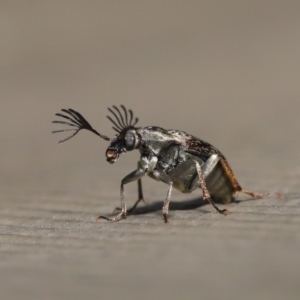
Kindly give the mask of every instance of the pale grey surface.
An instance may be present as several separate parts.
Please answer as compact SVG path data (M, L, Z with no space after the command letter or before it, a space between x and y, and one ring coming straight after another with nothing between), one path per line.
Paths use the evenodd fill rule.
M127 1L57 1L0 1L1 126L0 237L0 299L84 299L88 297L116 299L299 299L300 257L299 125L300 71L300 3L295 1ZM173 191L169 226L165 226L160 218L160 207L167 191L166 186L148 179L144 179L144 191L148 206L137 209L137 214L118 223L92 222L97 215L110 213L119 203L119 181L136 166L137 152L126 154L114 165L107 165L104 155L108 143L84 131L63 146L55 144L62 135L50 135L50 131L61 127L50 123L58 109L71 107L80 111L98 131L107 135L113 135L110 122L105 118L107 106L122 103L134 110L142 126L154 125L185 130L214 144L226 155L243 187L258 191L283 192L284 200L271 196L267 199L234 203L227 206L233 213L226 217L216 214L209 205L202 205L197 199L201 192L185 195ZM136 200L136 184L125 186L128 206Z

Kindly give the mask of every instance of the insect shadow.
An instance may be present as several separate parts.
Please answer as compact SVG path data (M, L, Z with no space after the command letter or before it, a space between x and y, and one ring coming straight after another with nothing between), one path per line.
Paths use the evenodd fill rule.
M179 211L192 210L208 205L209 203L202 198L204 197L197 197L195 198L178 202L171 202L169 208L170 211ZM133 211L129 212L128 211L128 216L135 215L141 215L150 213L161 212L161 209L163 205L163 201L155 201L150 203L142 204L134 209ZM121 210L118 206L111 214L112 215ZM238 203L243 201L244 200L239 200L233 199L232 203ZM212 199L217 203L222 203L220 199L214 198ZM209 211L203 210L201 210L201 212L206 213Z

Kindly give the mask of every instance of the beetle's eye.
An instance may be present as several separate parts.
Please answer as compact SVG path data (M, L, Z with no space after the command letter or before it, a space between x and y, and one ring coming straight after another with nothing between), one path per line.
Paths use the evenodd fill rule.
M126 145L126 149L129 150L133 150L135 145L135 137L133 133L131 132L127 132L129 133L126 133L125 137Z

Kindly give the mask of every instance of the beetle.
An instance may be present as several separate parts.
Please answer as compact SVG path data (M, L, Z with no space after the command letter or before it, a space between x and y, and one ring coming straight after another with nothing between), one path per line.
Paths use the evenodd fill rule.
M233 196L239 193L244 193L254 198L262 198L267 194L259 194L242 188L238 182L225 156L214 146L192 135L180 130L167 130L157 126L137 127L138 118L135 118L131 109L127 110L122 104L118 107L114 105L107 110L112 114L106 117L112 122L116 135L111 138L96 131L80 113L72 109L61 109L62 113L56 113L55 115L64 119L52 122L70 126L73 128L51 131L54 133L68 131L76 131L71 135L58 142L63 143L76 135L81 129L87 129L110 143L106 151L106 160L112 164L116 162L121 154L133 150L139 150L140 156L137 169L123 178L121 182L120 192L121 204L120 212L115 216L111 218L100 216L95 220L104 219L110 221L118 221L126 217L127 213L133 211L140 201L144 201L142 190L141 178L146 175L169 186L162 208L162 217L165 223L168 223L168 214L172 188L175 188L183 193L190 193L198 188L202 188L203 199L208 201L218 213L226 215L230 212L226 209L220 209L211 198L217 198L224 204L228 204L233 200ZM132 208L127 211L124 195L124 184L138 180L138 199Z

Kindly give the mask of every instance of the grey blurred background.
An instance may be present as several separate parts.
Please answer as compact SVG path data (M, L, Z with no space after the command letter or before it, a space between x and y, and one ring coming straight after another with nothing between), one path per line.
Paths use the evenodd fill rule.
M265 235L256 237L265 219L261 219L260 207L287 204L275 198L253 202L251 223L247 214L227 227L220 216L207 217L206 230L200 231L202 210L174 211L169 228L162 227L159 212L134 216L117 224L95 224L92 219L99 214L106 214L119 204L119 185L121 179L135 168L138 152L127 153L112 167L105 160L106 142L85 131L60 147L57 143L64 135L51 135L50 131L62 128L50 122L61 108L72 108L80 111L99 132L109 136L114 134L106 115L108 106L123 104L134 111L142 126L151 125L184 130L217 146L227 157L242 186L257 191L282 192L299 211L299 181L300 37L300 1L29 1L0 1L0 69L1 182L1 210L0 214L2 271L5 296L51 299L104 295L146 298L163 297L198 299L199 292L207 299L237 295L246 299L262 299L289 296L294 299L300 290L293 282L300 274L295 264L299 265L299 217L291 210L294 222L286 227L273 218L265 228ZM167 187L147 179L143 183L147 202L163 201ZM276 248L278 252L248 261L259 245L262 252ZM135 201L136 185L125 186L128 206ZM194 198L202 194L184 195L174 191L172 198L175 202ZM186 222L175 223L181 217L192 222L188 231ZM211 265L207 264L205 255L216 255L218 260L209 259ZM286 225L293 219L290 215L280 220ZM251 241L239 244L247 234ZM284 262L287 257L293 258L291 265ZM266 236L269 244L259 244ZM204 211L211 212L210 207L204 206ZM245 266L242 273L237 266ZM139 267L135 274L135 262ZM214 290L215 285L223 290ZM241 227L247 221L249 226Z

